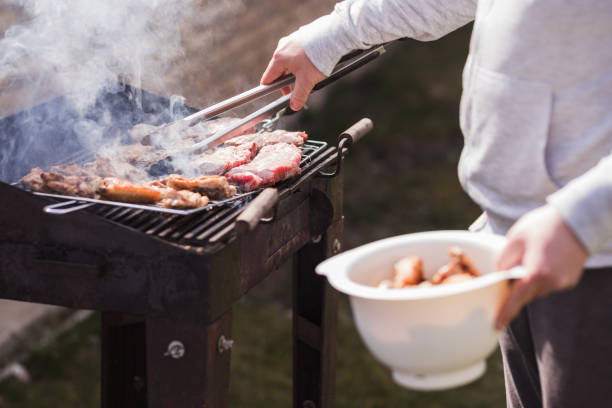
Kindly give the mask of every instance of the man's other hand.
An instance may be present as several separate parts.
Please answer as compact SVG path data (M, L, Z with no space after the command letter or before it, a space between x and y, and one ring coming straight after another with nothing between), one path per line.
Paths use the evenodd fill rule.
M570 288L576 285L582 276L584 264L588 255L587 251L564 221L556 209L549 204L527 213L514 224L507 234L508 240L497 261L497 270L505 270L521 263L527 270L527 276L514 282L511 287L507 297L499 309L495 324L496 329L500 329L508 324L519 312L522 307L537 297L546 295L552 292Z
M285 37L280 40L276 49L261 79L261 84L269 84L281 76L291 73L296 77L296 80L291 98L290 105L291 109L295 111L299 110L304 106L313 87L326 77L313 64L306 54L301 44L296 40L289 37ZM282 89L284 94L288 94L290 90L289 86Z

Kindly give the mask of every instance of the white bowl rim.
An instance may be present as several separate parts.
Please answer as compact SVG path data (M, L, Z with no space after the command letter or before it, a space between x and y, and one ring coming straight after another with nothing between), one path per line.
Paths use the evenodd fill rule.
M489 233L473 232L462 230L438 230L406 234L378 240L347 251L328 259L320 264L316 268L317 273L327 276L329 283L337 290L348 295L364 299L401 301L427 299L456 295L470 291L477 290L507 279L517 279L525 276L525 270L521 265L506 271L499 271L491 272L472 280L446 285L440 285L425 287L412 287L400 289L384 289L362 284L355 282L348 277L348 272L354 264L362 259L390 246L401 242L408 243L424 239L441 238L452 240L465 242L469 241L490 247L494 251L501 250L506 241L505 237ZM458 241L456 245L462 245Z

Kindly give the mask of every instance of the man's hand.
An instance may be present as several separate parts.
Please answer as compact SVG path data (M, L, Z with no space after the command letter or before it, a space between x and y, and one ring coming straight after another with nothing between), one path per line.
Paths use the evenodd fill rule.
M261 84L269 84L281 76L291 72L296 78L293 94L292 93L290 104L291 109L295 111L300 110L304 105L313 87L326 77L312 63L306 54L301 44L297 41L288 37L283 37L280 41L261 79ZM288 94L290 90L288 86L282 90L284 94Z
M521 308L536 297L543 296L552 292L570 288L576 285L582 276L583 269L588 253L554 207L547 205L527 213L516 222L507 234L508 241L498 259L497 266L498 270L508 269L521 263L527 270L527 276L514 282L506 299L500 308L495 322L496 329L500 329L509 323L519 312Z

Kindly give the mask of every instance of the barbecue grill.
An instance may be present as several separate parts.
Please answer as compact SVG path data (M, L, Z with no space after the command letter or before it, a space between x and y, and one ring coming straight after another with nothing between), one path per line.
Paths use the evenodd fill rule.
M80 199L36 195L11 184L33 167L57 164L57 155L48 155L49 145L64 153L63 162L83 154L83 147L74 133L73 111L65 107L66 98L59 98L2 120L0 130L0 297L10 299L96 310L102 312L102 407L227 407L231 338L232 304L282 263L293 256L293 346L294 407L333 407L338 294L328 286L325 279L314 274L314 267L326 257L341 250L343 158L352 144L370 129L372 123L364 119L342 134L336 146L314 141L305 146L301 175L276 186L199 212L166 214L146 208L84 201ZM135 123L151 120L170 121L167 99L127 86L101 97L100 104L112 115L103 137L120 137ZM93 123L103 121L98 110L88 114ZM189 109L179 106L178 114L189 115Z

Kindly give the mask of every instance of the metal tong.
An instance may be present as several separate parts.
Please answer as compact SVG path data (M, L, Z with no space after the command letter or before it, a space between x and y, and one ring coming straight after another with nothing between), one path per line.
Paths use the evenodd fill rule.
M203 120L210 120L225 112L270 94L295 82L295 77L292 73L281 77L269 85L261 85L225 100L177 121L164 125L153 133L161 133L179 131L187 127L192 126ZM279 117L288 108L291 93L281 97L252 113L236 123L208 138L191 146L189 150L193 152L199 152L213 148L227 140L245 133L251 129L257 124L275 114ZM342 58L328 77L314 86L313 91L319 90L360 67L375 59L384 53L386 44L381 44L366 50L359 50L348 54Z

